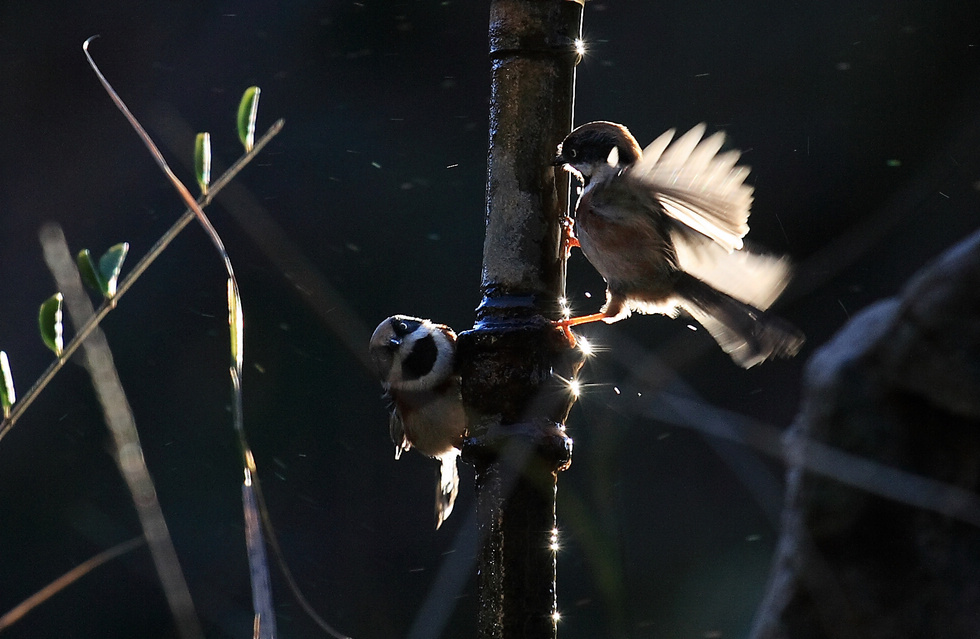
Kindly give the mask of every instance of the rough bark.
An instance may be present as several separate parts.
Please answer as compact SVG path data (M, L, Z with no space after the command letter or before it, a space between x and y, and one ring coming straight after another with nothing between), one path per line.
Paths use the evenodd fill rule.
M495 0L491 3L490 44L492 75L487 205L481 303L475 328L460 335L457 350L464 402L470 414L471 436L462 453L476 468L478 525L482 543L479 571L480 606L478 635L481 639L544 638L556 636L555 556L549 540L556 524L555 495L558 472L570 463L571 441L564 433L563 421L574 399L558 376L572 377L579 362L566 341L547 319L557 317L563 267L559 249L559 217L566 205L567 185L550 164L558 143L570 130L575 60L574 41L580 34L582 5L568 0Z
M768 592L753 634L756 639L920 638L974 638L980 636L980 528L975 497L980 481L980 231L955 246L915 276L898 297L875 304L856 317L808 362L804 406L785 439L790 466L783 535ZM871 494L805 471L810 441L818 441L954 488L937 493L927 510Z

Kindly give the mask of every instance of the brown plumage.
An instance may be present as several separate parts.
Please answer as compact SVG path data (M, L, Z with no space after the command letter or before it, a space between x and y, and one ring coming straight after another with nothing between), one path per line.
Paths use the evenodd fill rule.
M451 514L458 491L458 477L457 462L466 428L466 420L460 393L460 379L454 369L456 335L449 327L419 318L397 315L384 320L377 328L370 341L369 351L391 408L389 428L395 447L395 459L412 448L440 462L440 473L436 488L436 528Z
M593 122L577 128L562 141L555 163L578 176L584 187L576 207L575 242L607 282L607 301L599 313L559 322L564 328L591 321L615 322L635 311L676 317L683 312L697 320L741 367L751 367L771 357L796 355L804 340L803 334L783 320L763 314L789 282L790 266L788 259L749 252L743 246L752 199L752 188L743 184L749 168L737 165L738 151L720 152L725 136L720 132L702 140L706 126L699 125L672 143L674 131L669 131L642 150L624 126L608 122Z

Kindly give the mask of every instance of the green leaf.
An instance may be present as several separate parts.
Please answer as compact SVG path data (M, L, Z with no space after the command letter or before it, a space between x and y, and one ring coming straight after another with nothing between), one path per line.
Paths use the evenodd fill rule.
M260 90L258 86L252 86L245 91L239 106L237 120L237 125L239 137L246 151L251 151L254 143L255 131Z
M76 263L82 279L85 284L100 294L105 295L106 286L95 266L89 250L83 249L77 254Z
M232 357L236 364L237 370L241 371L243 358L243 340L244 328L243 313L240 304L238 293L233 280L229 278L227 286L231 345L231 351Z
M122 265L128 253L129 245L126 241L110 247L104 255L99 259L99 274L104 285L102 291L106 298L111 299L115 296L116 292L117 284Z
M202 194L207 194L211 176L211 153L210 134L206 132L197 134L195 141L194 158L194 167L196 179L201 189Z
M39 314L39 327L43 341L59 358L62 354L64 346L63 338L62 307L63 297L60 291L41 304Z
M16 401L13 379L7 355L4 351L0 351L0 376L2 376L2 380L0 380L0 404L2 404L3 415L5 419L10 416L11 408Z

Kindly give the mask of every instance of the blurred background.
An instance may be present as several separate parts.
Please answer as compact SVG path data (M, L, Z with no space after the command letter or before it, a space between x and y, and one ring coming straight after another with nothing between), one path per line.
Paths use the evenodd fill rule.
M241 153L233 119L244 88L260 85L259 130L283 116L287 127L208 211L235 265L245 303L245 425L283 551L308 599L333 626L359 639L405 637L429 595L455 602L442 637L473 637L477 594L473 573L462 590L430 594L445 557L473 550L456 538L474 503L468 466L455 513L438 532L432 528L433 462L411 453L395 463L379 386L362 364L370 331L388 315L405 312L468 329L479 297L488 132L487 2L420 0L63 3L4 1L0 7L0 348L7 352L21 395L53 359L37 333L37 306L55 291L36 237L44 221L61 223L73 251L129 241L131 266L184 210L178 199L86 65L80 44L94 33L93 56L189 186L194 133L210 130L216 161L227 165ZM561 637L745 637L763 591L777 535L784 467L777 459L702 432L705 418L732 424L748 418L771 446L798 410L803 366L815 349L869 302L895 294L914 271L978 226L980 197L980 3L928 0L797 3L694 1L661 3L592 1L585 8L586 55L578 70L576 122L604 119L625 123L644 145L666 129L706 122L742 150L756 190L749 239L797 261L797 276L775 310L804 330L809 339L799 357L742 371L702 332L657 316L582 328L600 350L582 372L587 386L567 425L576 443L573 465L558 478L558 595ZM204 232L191 224L103 322L200 620L209 637L249 637L252 617L240 500L241 464L229 413L225 273ZM86 373L68 364L0 445L0 614L84 560L141 532ZM8 637L173 637L174 628L145 546L96 570L5 632ZM602 302L603 282L577 252L570 266L569 298L577 310L592 312ZM274 570L277 620L281 637L320 637Z

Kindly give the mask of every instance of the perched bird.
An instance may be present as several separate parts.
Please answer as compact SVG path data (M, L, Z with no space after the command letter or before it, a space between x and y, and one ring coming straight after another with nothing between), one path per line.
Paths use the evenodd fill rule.
M674 318L684 311L705 328L738 365L748 368L774 356L793 357L804 342L804 335L782 319L762 314L784 290L791 274L788 259L754 253L743 248L753 189L743 183L750 169L737 165L739 151L720 152L725 137L721 131L703 140L705 124L698 125L672 143L675 130L668 131L642 150L625 126L608 122L592 122L574 129L559 146L554 163L575 175L584 186L576 206L573 237L569 237L569 246L578 245L607 283L606 302L599 313L558 321L562 329L600 319L610 323L628 316L631 311L663 314Z
M460 379L454 370L456 335L449 327L422 319L397 314L385 320L377 327L370 340L369 352L391 408L390 434L395 446L395 458L413 447L421 453L440 461L441 468L436 490L436 528L451 514L458 491L457 461L466 428L466 420L461 398Z

